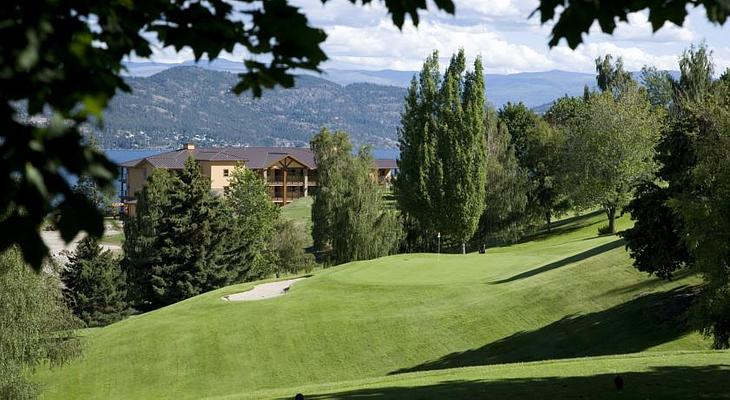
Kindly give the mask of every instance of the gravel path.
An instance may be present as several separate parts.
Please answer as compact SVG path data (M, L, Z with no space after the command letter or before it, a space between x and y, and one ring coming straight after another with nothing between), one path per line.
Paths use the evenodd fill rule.
M41 231L41 236L46 245L49 247L51 255L55 258L65 263L66 259L62 252L65 250L70 252L74 251L78 244L82 240L82 236L80 233L71 243L66 244L60 236L59 231ZM102 248L114 251L121 251L121 246L112 244L101 244ZM107 230L106 234L112 234L120 232L116 231Z
M225 296L223 298L224 300L231 301L248 301L261 300L280 296L285 294L290 287L296 282L306 278L298 278L287 280L256 285L253 289L247 291Z

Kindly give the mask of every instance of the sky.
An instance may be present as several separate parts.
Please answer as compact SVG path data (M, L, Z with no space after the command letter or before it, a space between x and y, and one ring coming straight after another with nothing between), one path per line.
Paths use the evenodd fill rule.
M550 24L540 25L539 16L528 17L538 4L538 0L455 0L456 15L436 11L432 3L428 12L421 14L421 20L417 28L408 21L401 32L392 23L383 4L377 1L369 5L354 5L346 0L330 0L324 5L318 0L292 0L308 17L311 25L324 29L328 36L323 48L329 59L322 67L333 69L354 69L375 70L388 69L412 71L420 69L424 59L434 50L438 50L444 65L451 54L463 47L469 59L481 55L487 73L511 73L559 70L593 73L595 58L608 53L622 57L628 70L638 70L645 65L653 65L660 69L678 70L677 60L682 51L694 43L706 42L713 51L717 72L723 71L730 66L730 22L723 27L708 23L703 8L692 8L682 27L667 23L658 33L653 33L646 13L641 12L629 15L629 23L621 23L613 35L603 34L595 24L590 34L575 51L563 44L551 49L547 46L551 28ZM176 52L169 48L156 48L152 60L159 62L180 62L192 59L191 51ZM233 60L240 60L244 54L240 51L221 56Z

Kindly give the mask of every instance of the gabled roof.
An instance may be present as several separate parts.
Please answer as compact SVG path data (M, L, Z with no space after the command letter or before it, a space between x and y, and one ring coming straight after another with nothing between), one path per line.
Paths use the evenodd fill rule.
M215 148L181 149L155 155L140 159L128 161L118 164L122 167L135 167L145 160L156 168L177 169L182 169L187 158L191 156L198 161L224 161L243 162L248 168L257 169L267 168L284 158L289 156L310 169L315 169L316 165L312 151L307 148L269 147L247 147L231 148Z
M378 169L396 169L398 168L397 163L397 161L392 159L376 159L377 160L374 160L375 164Z

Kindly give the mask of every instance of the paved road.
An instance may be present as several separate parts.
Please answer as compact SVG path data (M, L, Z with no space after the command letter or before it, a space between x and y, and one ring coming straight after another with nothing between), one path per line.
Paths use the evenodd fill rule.
M256 285L253 289L243 292L225 296L224 299L230 301L248 301L261 300L280 296L285 294L289 287L290 287L296 282L306 278L298 278L287 280Z

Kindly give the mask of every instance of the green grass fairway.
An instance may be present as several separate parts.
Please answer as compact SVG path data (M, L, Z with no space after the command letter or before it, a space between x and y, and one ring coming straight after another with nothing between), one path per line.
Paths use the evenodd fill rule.
M681 385L698 384L727 389L727 379L727 371L716 365L730 364L730 356L724 352L682 353L707 349L710 343L687 327L682 318L698 279L686 276L667 283L635 271L621 241L615 236L596 237L596 229L606 221L596 212L589 217L568 219L558 224L554 232L514 246L489 249L486 254L452 255L416 254L395 256L323 270L294 286L286 296L256 302L226 303L220 296L248 289L253 284L242 284L215 291L87 333L85 357L56 370L38 372L38 379L46 384L45 399L107 399L288 398L300 390L324 398L463 399L488 398L490 392L501 394L494 398L566 398L568 391L587 399L612 397L610 378L614 372L626 373L638 392L625 392L621 398L663 398ZM636 353L643 355L508 365L500 364ZM618 227L628 227L628 218L622 218Z
M292 202L286 205L281 208L281 216L285 218L292 219L305 222L308 227L311 223L311 209L313 201L313 197L309 196L310 197L303 197Z
M306 394L306 399L315 400L375 399L386 400L458 399L523 399L527 400L544 399L634 399L638 400L653 399L730 399L730 352L699 352L659 352L628 355L584 358L530 363L461 368L405 374L385 377L259 392L248 395L240 394L213 398L217 400L238 400L268 398L287 400L292 398L293 390ZM612 381L618 373L624 381L625 385L623 392L618 392Z

